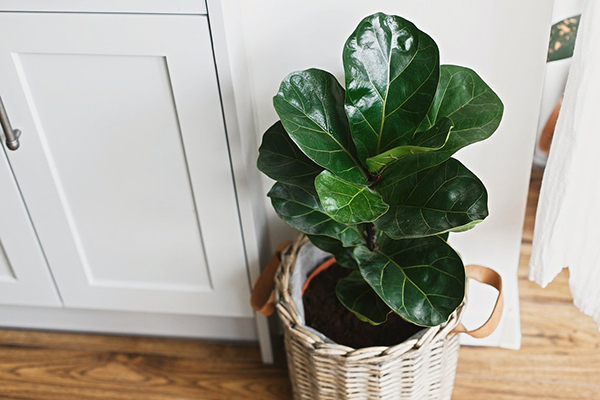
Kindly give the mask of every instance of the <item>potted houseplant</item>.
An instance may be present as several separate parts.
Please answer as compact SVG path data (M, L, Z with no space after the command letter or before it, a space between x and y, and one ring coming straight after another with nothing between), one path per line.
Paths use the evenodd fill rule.
M294 72L284 79L273 101L280 120L264 133L257 167L276 182L268 194L275 210L286 223L304 234L283 252L277 279L278 293L277 307L284 326L287 354L296 398L309 399L443 399L450 398L458 353L457 331L465 331L458 323L465 297L466 273L460 257L447 242L448 233L469 230L488 216L487 193L482 181L451 155L465 146L488 138L498 128L504 108L500 99L472 69L451 65L440 65L436 41L407 20L397 16L378 13L364 18L348 39L343 50L345 89L331 73L316 69ZM301 282L293 276L303 269L300 281L335 280L328 297L336 297L358 323L373 329L384 329L394 320L396 343L373 343L361 332L351 345L337 341L324 327L308 327L303 313L328 312L327 307L305 307L298 299ZM501 289L498 275L481 267L470 267L472 275ZM325 258L327 253L336 257L307 278L305 273L317 266L316 259ZM495 312L488 326L475 333L481 335L499 320L499 311ZM328 314L322 320L335 321L342 317ZM328 268L334 262L341 267Z

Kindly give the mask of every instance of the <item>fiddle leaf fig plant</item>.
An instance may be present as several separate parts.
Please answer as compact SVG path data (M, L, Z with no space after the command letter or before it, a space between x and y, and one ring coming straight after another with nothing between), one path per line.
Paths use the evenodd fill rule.
M378 13L364 18L345 43L343 54L345 89L331 73L316 69L293 72L284 79L272 102L280 120L265 132L259 152L258 168L276 182L268 194L276 212L287 224L306 234L314 245L333 255L341 266L351 269L348 276L337 281L336 292L339 301L360 319L375 325L384 323L392 312L417 325L429 327L444 323L465 298L465 268L459 256L447 242L448 233L469 230L488 216L487 193L481 181L452 155L465 146L486 139L498 128L503 112L502 101L475 72L465 67L440 64L438 47L433 39L410 22L398 16Z

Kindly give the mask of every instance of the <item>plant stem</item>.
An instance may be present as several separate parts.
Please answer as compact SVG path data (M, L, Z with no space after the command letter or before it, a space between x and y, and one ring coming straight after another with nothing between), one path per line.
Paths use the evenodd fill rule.
M367 225L366 223L367 241L367 246L369 250L374 251L378 250L378 248L376 238L376 229L373 223L368 223Z
M374 189L377 185L379 181L381 178L381 174L376 175L372 175L370 174L368 179L370 184L369 187L369 188Z

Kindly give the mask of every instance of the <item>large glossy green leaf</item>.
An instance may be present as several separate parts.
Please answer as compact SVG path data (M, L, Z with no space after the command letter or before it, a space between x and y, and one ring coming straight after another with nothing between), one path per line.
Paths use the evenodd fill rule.
M336 294L338 299L345 307L356 315L360 320L371 323L373 325L379 325L387 321L387 317L392 311L375 292L364 279L359 271L353 271L349 276L339 280L336 286Z
M501 120L503 112L503 104L499 98L475 72L467 68L450 65L442 65L440 82L436 92L435 99L419 131L428 130L444 117L450 118L454 125L446 143L440 150L416 154L403 157L384 168L381 174L378 189L393 190L400 180L413 173L421 171L445 161L452 156L455 152L468 145L489 138L497 128Z
M454 124L452 133L442 151L446 153L451 152L453 153L465 146L488 138L496 130L500 123L504 108L500 99L475 71L465 67L450 65L442 65L439 84L431 107L419 130L428 129L437 123L441 118L446 117L450 118Z
M371 222L375 220L385 213L389 207L383 200L380 194L372 190L366 185L353 184L345 181L325 169L315 178L315 187L324 211L336 221L346 224L354 224Z
M453 127L453 123L451 119L447 118L442 118L431 128L424 132L416 132L408 145L400 146L371 158L366 159L366 163L370 172L377 173L387 165L394 162L403 157L410 155L442 149L446 143Z
M323 235L338 239L342 242L344 246L352 246L363 242L362 236L355 226L342 224L335 221L324 212L315 193L306 190L297 186L283 183L276 183L271 189L268 194L271 199L272 204L276 212L281 219L289 225L301 232L312 235Z
M384 196L391 206L389 211L375 222L376 227L394 238L412 238L429 236L451 231L463 231L470 228L488 216L487 202L487 192L482 182L460 162L454 159L450 159L445 162L436 166L409 176L398 182L393 191L384 192Z
M359 267L352 255L354 247L344 247L343 243L339 240L331 237L318 235L307 235L311 242L317 247L331 254L335 257L337 263L346 268L355 269Z
M443 240L436 236L425 238L405 240L393 240L384 235L379 240L380 251L372 252L365 246L355 247L354 255L358 262L361 274L365 280L388 306L406 320L420 326L435 326L447 321L450 315L463 302L465 291L465 272L463 264L457 253Z
M259 156L257 164L260 171L276 181L297 185L305 188L314 186L314 179L323 169L306 156L291 139L283 127L280 120L273 125L264 133L261 145L259 149Z
M344 90L337 81L335 77L329 73L318 69L310 69L304 71L294 72L287 76L281 84L279 91L273 100L274 106L286 130L292 139L308 157L318 164L348 181L359 183L365 181L366 176L356 158L356 150L351 139L347 118L344 111Z
M424 118L432 102L439 77L439 52L436 44L429 36L418 29L410 22L397 16L378 13L364 18L346 42L343 53L346 87L346 109L353 137L360 159L364 160L396 147L406 145Z

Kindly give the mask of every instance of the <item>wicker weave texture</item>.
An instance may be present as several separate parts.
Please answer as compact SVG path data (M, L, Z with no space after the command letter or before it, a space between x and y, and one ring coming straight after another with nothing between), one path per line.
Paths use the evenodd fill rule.
M450 400L453 388L459 350L458 335L449 334L459 322L461 309L453 314L448 322L441 326L424 330L410 339L398 345L390 347L374 347L355 349L345 346L327 343L306 328L291 298L289 280L300 247L308 241L305 236L299 236L293 244L282 254L282 264L276 277L277 294L276 299L278 314L283 325L285 346L289 369L295 400Z

